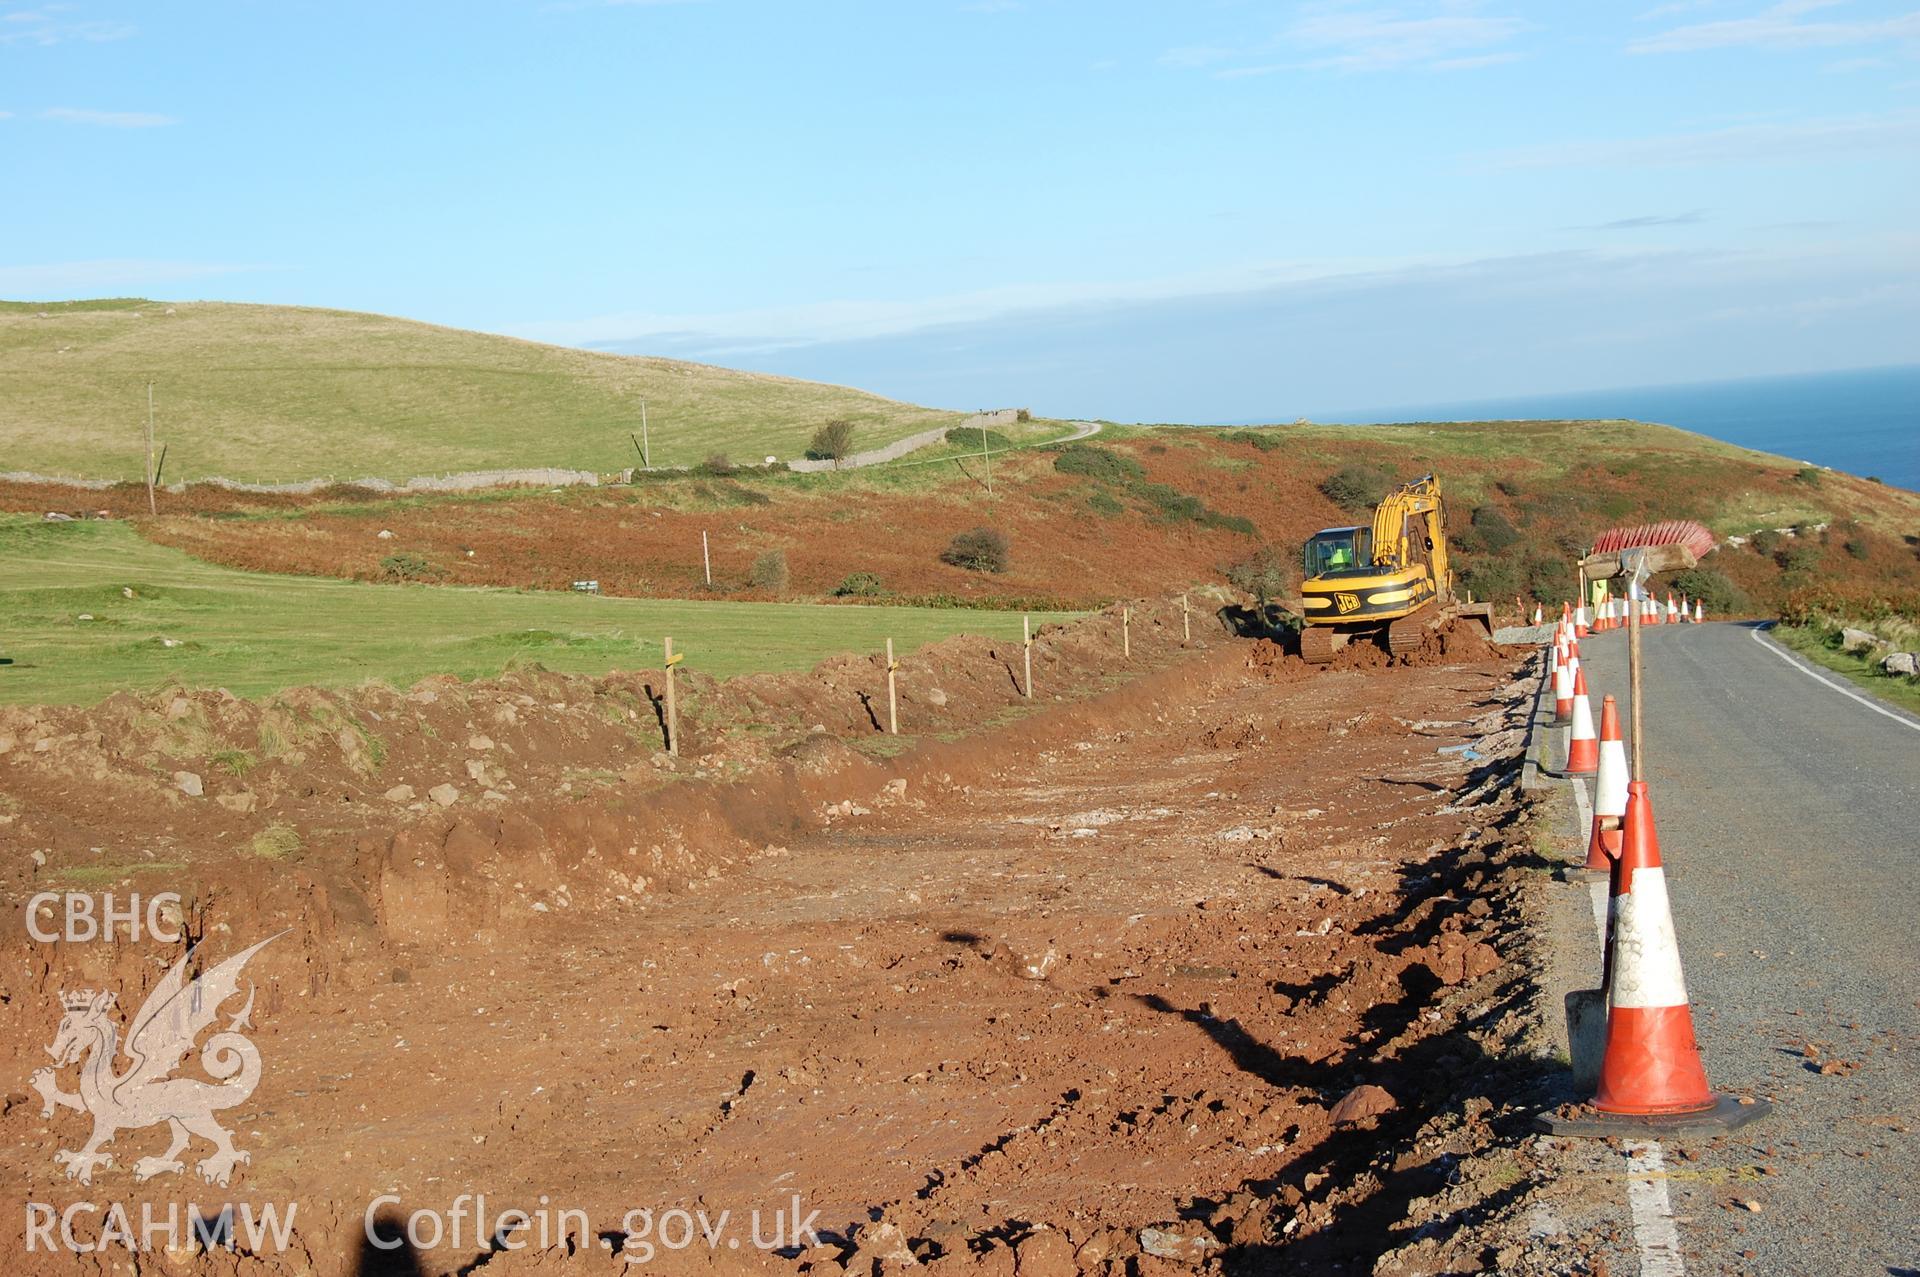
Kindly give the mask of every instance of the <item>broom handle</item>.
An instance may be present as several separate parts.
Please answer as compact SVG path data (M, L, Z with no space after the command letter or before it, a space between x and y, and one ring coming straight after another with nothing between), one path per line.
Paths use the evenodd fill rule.
M1641 600L1635 596L1640 592L1635 584L1629 588L1629 649L1631 716L1631 778L1635 781L1644 781L1642 758L1642 693Z

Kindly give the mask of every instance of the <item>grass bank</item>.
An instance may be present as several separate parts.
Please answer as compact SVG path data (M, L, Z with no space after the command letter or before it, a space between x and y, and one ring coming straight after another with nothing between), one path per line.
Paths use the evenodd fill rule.
M124 523L99 521L60 523L0 517L0 654L15 662L0 668L0 702L85 704L122 689L148 690L167 683L222 687L246 697L299 685L346 686L377 679L403 686L435 673L484 678L525 662L564 672L593 673L660 665L664 635L687 655L687 667L722 677L745 672L800 670L837 651L878 649L889 636L904 650L962 633L1012 639L1020 633L1019 614L961 609L604 598L568 593L424 585L386 585L251 572L216 566L142 539Z
M1823 667L1846 677L1849 681L1892 704L1915 713L1920 713L1920 683L1901 676L1889 676L1881 670L1877 658L1842 651L1840 627L1816 623L1797 625L1781 623L1772 628L1770 634L1784 646Z

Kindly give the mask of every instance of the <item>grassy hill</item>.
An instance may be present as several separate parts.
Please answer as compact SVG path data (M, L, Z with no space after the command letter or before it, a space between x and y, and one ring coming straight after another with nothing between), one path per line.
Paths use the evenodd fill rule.
M738 460L799 456L816 427L835 417L856 422L858 446L872 447L961 416L904 404L855 390L678 361L587 352L369 314L294 307L112 299L64 303L0 302L0 469L92 478L138 480L142 474L147 381L156 382L157 437L168 445L166 481L211 476L257 481L376 476L400 481L417 474L538 466L614 471L637 463L629 434L640 429L639 399L646 399L655 465L695 464L720 451Z

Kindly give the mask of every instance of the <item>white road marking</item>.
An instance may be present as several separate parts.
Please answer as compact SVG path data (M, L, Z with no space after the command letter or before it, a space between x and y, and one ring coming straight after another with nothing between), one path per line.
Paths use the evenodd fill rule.
M1785 648L1767 642L1763 637L1768 626L1750 631L1751 637L1765 649L1786 661L1791 667L1857 702L1869 709L1909 729L1920 731L1920 723L1840 684L1809 667Z
M1628 1195L1636 1242L1639 1248L1641 1277L1684 1277L1685 1272L1677 1229L1672 1213L1662 1150L1657 1141L1624 1141L1624 1147L1628 1157Z

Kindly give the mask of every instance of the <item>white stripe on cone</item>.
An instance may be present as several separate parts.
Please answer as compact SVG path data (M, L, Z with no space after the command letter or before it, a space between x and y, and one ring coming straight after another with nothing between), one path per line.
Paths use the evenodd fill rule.
M1640 1009L1673 1007L1688 1004L1663 868L1635 868L1628 892L1612 898L1614 925L1614 963L1610 1002L1615 1007Z
M1595 784L1594 813L1601 816L1623 817L1626 809L1628 772L1624 743L1620 740L1602 739L1599 744L1599 767Z

